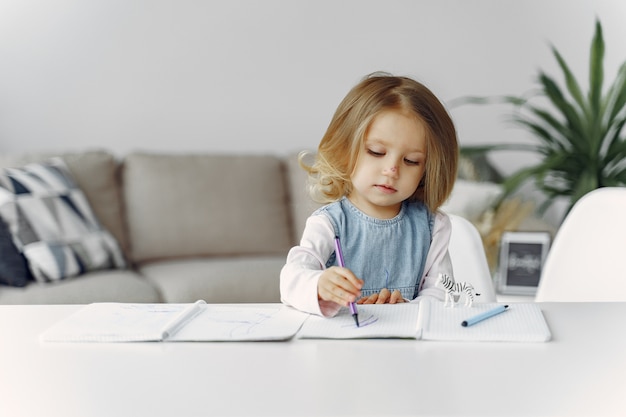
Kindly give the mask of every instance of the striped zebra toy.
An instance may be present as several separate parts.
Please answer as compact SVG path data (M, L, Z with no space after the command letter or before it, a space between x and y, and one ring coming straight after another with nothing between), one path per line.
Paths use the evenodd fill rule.
M455 282L453 277L446 274L439 273L437 283L442 285L446 292L444 306L448 306L448 299L450 302L450 306L454 307L457 299L460 299L461 294L465 292L465 306L472 307L475 295L478 296L481 294L476 294L473 286L467 282Z

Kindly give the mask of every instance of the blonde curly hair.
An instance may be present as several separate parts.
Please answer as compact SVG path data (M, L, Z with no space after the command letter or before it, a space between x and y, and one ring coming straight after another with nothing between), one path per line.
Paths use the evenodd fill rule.
M421 201L434 213L449 197L456 179L459 153L455 127L447 111L438 99L427 87L408 77L394 76L384 73L374 73L367 76L353 88L349 92L339 105L319 145L312 164L308 165L305 161L310 154L303 151L299 157L300 164L309 174L311 198L320 203L328 203L336 201L352 192L352 183L350 179L359 156L368 129L374 118L383 111L394 110L409 112L425 125L426 133L426 160L424 176L411 199Z

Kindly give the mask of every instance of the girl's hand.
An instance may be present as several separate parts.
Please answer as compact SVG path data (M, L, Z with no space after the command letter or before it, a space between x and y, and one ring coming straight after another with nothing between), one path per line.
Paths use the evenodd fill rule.
M356 277L349 269L341 267L333 266L323 271L318 282L318 299L327 301L331 301L343 306L348 306L350 302L355 302L357 298L361 295L360 291L364 282Z
M401 294L399 290L394 290L392 294L388 289L384 288L379 293L373 294L368 297L364 297L358 300L357 299L357 304L379 304L390 303L388 304L404 303L405 301Z

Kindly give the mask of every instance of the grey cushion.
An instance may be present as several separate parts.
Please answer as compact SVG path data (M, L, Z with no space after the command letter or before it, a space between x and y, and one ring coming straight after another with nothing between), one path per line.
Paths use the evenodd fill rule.
M290 197L290 207L292 214L294 226L293 234L292 238L295 243L299 242L305 227L306 221L313 211L322 206L322 204L317 203L312 200L308 192L308 175L299 164L297 154L293 154L286 157L287 174Z
M158 288L165 302L187 303L202 299L208 302L223 303L232 303L249 302L253 303L280 302L279 285L279 273L285 262L285 255L238 258L226 258L212 259L206 258L153 262L139 268L139 272L143 275Z
M162 302L161 297L157 290L142 277L130 270L106 270L95 272L49 284L41 284L34 282L24 288L8 287L0 287L0 304L83 304L95 302L126 302L145 303Z
M187 155L134 153L127 156L124 164L123 177L132 259L136 262L181 257L271 254L285 254L291 246L289 217L282 162L278 157L250 155L240 156L191 154Z

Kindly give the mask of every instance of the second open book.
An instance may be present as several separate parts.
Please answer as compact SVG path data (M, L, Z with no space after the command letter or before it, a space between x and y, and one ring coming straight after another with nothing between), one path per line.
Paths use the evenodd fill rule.
M85 306L53 326L40 336L43 342L119 342L164 341L178 342L189 341L245 341L288 340L295 336L299 338L353 339L358 338L402 338L427 340L539 342L550 340L550 332L539 307L535 304L512 304L506 312L469 327L460 326L463 320L490 309L497 305L492 303L476 303L470 308L462 306L446 307L439 301L424 299L417 303L390 305L358 305L360 327L356 327L349 310L345 309L333 318L325 318L306 314L278 304L236 305L213 305L199 301L193 304L152 304L96 303Z
M464 327L461 323L471 317L494 308L500 304L493 303L474 303L472 307L457 305L453 307L445 306L443 302L424 298L418 304L410 303L395 305L358 305L360 327L356 327L350 312L342 310L339 315L331 319L310 316L297 334L301 338L378 338L393 337L445 341L477 341L544 342L550 340L551 334L538 304L524 303L511 304L507 311L469 327Z

